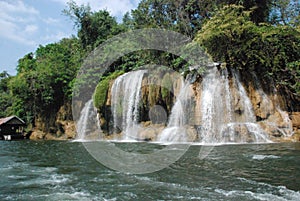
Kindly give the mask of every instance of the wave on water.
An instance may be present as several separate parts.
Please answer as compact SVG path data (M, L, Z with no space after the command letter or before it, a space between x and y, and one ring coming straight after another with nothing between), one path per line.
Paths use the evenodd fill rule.
M80 139L76 139L69 141L72 142L82 142L80 143L89 142L93 142L96 140L92 140Z
M254 199L268 201L266 200L286 201L299 201L299 192L294 192L293 190L291 194L288 189L281 195L272 194L267 192L263 192L263 193L249 191L235 190L228 191L221 189L216 189L215 192L221 194L225 196L227 200L233 199L238 197L243 199L252 200Z
M242 182L248 184L250 184L252 189L254 188L258 191L256 193L252 190L239 190L235 189L233 190L215 189L215 192L223 195L229 200L235 198L240 198L250 200L256 199L257 200L266 200L287 201L299 201L300 199L300 192L291 190L284 186L274 186L266 183L253 181L248 179L242 178L237 178Z
M271 155L253 155L252 159L254 160L258 160L271 159L279 159L280 157L281 156Z

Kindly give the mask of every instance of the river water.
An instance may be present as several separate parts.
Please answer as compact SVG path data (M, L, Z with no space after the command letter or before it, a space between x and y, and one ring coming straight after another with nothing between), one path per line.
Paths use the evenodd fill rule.
M241 145L228 145L216 146L207 157L201 160L198 156L201 145L192 145L184 156L175 163L160 171L150 174L136 175L117 172L109 169L97 162L85 149L81 142L66 141L62 142L50 141L14 141L10 142L2 141L0 145L0 200L145 200L265 200L300 200L300 144L296 143ZM123 143L122 148L147 149L159 148L164 145L141 143Z

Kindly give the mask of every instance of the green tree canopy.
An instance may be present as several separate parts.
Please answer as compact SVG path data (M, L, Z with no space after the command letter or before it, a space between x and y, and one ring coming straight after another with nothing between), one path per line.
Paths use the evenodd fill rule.
M299 81L300 73L299 67L300 55L300 33L295 29L289 26L274 26L266 24L257 25L251 21L251 12L247 11L241 6L230 5L232 6L226 6L222 9L210 20L206 23L196 37L196 41L205 46L209 54L216 60L226 62L229 67L238 69L247 74L254 72L262 78L266 78L274 80L278 84L286 86L292 93L300 95Z
M4 71L0 73L0 117L3 117L11 115L12 97L9 90L8 85L9 82L12 77L5 71Z
M73 0L68 3L68 8L63 11L63 13L71 18L74 22L78 30L78 36L84 49L91 50L106 40L110 37L120 32L120 28L114 17L110 16L109 12L105 10L101 10L96 12L92 12L89 5L85 6L85 5L78 6Z
M19 60L17 71L18 69L18 74L9 81L9 86L14 98L13 104L14 112L17 115L26 119L30 122L36 117L46 112L58 110L57 109L66 102L71 100L73 80L75 79L77 71L81 63L83 55L80 44L78 39L74 38L67 39L62 39L61 42L49 44L45 46L40 46L35 53L26 54L22 59Z

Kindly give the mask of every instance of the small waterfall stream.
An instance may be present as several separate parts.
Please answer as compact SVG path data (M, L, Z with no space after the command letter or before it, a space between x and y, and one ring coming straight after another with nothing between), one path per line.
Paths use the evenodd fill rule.
M226 72L221 76L216 67L211 67L213 68L208 69L206 74L203 79L202 86L201 110L202 118L200 133L200 139L202 143L219 143L221 139L220 133L222 128L222 125L226 124L231 121L232 117L231 98L228 79L227 78L228 73Z
M244 117L239 121L242 122L254 123L256 122L256 118L254 112L253 107L249 98L243 86L240 81L240 78L238 73L234 71L232 71L232 72L234 79L233 79L236 86L238 90L240 96L240 100L241 104L239 104L243 107L242 110L242 115L240 116Z
M139 111L138 109L141 97L141 89L143 77L146 71L144 70L132 71L134 72L127 73L117 78L113 84L111 93L112 95L111 105L113 117L114 125L114 132L123 131L123 140L133 140L138 139L138 127L139 127L138 123Z
M167 127L162 131L162 133L158 135L157 141L162 142L185 142L189 141L187 132L186 127L189 123L190 116L191 112L191 108L193 107L191 98L192 96L193 91L192 90L189 82L184 82L186 83L182 83L180 91L175 103L173 107L172 108Z
M183 79L178 95L169 115L167 126L161 130L152 138L164 143L175 142L195 142L196 138L199 143L205 144L226 143L245 143L252 142L257 143L270 142L269 137L265 129L271 128L284 136L288 136L292 131L291 123L286 113L280 110L269 98L263 91L261 86L256 86L255 94L257 92L262 99L257 99L261 105L253 107L250 99L245 89L240 80L239 74L232 70L230 79L227 69L218 70L217 67L209 67L202 79L202 83L191 84L188 80L184 82ZM139 140L140 132L145 128L140 125L139 113L141 105L142 85L146 70L140 70L127 73L118 77L114 82L111 88L111 110L114 130L113 133L122 135L114 135L114 140ZM92 100L87 102L82 110L80 118L77 124L78 135L77 140L85 140L89 136L97 131L101 131L96 111ZM273 114L275 110L277 116L265 120L261 116L256 117L257 110L264 111L266 115ZM281 116L281 122L282 124L278 123L278 115ZM196 96L195 90L199 90ZM263 119L257 122L257 118ZM271 107L266 107L266 105L271 105ZM283 124L288 126L282 126L278 126Z
M215 140L213 135L216 135L218 127L215 124L217 119L215 114L218 107L218 104L215 103L216 99L217 100L215 96L219 93L215 90L218 90L220 85L219 80L218 78L217 80L217 68L211 68L213 69L208 69L208 71L202 82L203 86L201 104L202 123L201 128L201 135L200 139L202 139L202 142L207 143L210 141L217 141Z
M92 99L85 103L85 104L82 110L81 109L81 114L76 126L78 135L77 134L76 140L80 141L83 140L87 140L91 138L92 135L93 139L99 139L101 134L101 130L97 112L96 108L94 106L93 101Z
M281 134L286 137L288 137L292 136L293 132L293 128L292 123L287 112L282 111L279 104L276 104L276 100L274 104L263 90L263 89L259 80L256 75L256 74L253 73L252 76L254 78L256 87L256 91L258 92L262 99L260 105L263 105L264 112L267 113L272 113L272 109L273 110L277 111L281 118L282 124L281 122L281 126L278 125L278 122L275 122L271 120L265 121L265 124L270 127L276 130ZM275 92L275 97L277 96L277 92L275 88L274 94Z
M235 143L258 142L268 142L268 137L256 122L254 111L250 100L243 86L240 81L237 73L233 72L232 73L234 77L234 85L235 89L238 93L238 101L241 107L239 110L238 115L234 110L232 104L233 100L232 99L233 95L229 84L228 73L226 69L225 69L220 73L216 67L214 67L207 70L207 74L203 77L202 88L203 93L202 95L201 104L202 122L200 132L200 141L203 143Z
M256 121L256 117L255 116L253 107L250 99L248 96L244 87L240 81L239 75L236 71L232 71L234 86L237 90L239 95L239 103L241 107L235 116L235 118L230 121L226 124L222 126L221 136L222 138L221 142L225 143L232 142L244 143L249 142L254 142L258 143L263 142L270 142L267 135Z

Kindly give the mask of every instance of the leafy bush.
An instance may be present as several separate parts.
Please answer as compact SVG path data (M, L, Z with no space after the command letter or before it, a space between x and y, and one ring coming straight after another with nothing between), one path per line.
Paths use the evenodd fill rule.
M96 108L100 109L105 103L107 99L107 94L109 87L110 82L115 79L119 76L125 73L123 72L125 71L116 71L107 76L102 78L102 79L97 86L94 93L93 98L94 104Z
M210 20L206 23L201 31L197 35L195 40L205 47L214 60L226 62L229 67L238 69L244 73L248 74L254 72L262 79L268 78L273 80L278 84L284 83L292 93L300 94L299 88L295 82L299 79L299 65L295 65L300 62L300 33L295 29L289 26L274 26L266 24L257 25L250 21L250 11L244 11L243 7L234 5L225 6L222 10L221 10Z

